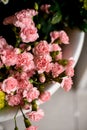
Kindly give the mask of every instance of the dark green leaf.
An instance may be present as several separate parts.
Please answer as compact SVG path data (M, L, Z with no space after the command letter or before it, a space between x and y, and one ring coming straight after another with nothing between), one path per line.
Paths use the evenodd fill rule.
M57 12L53 15L51 23L54 24L55 24L59 23L62 19L62 17L61 13Z

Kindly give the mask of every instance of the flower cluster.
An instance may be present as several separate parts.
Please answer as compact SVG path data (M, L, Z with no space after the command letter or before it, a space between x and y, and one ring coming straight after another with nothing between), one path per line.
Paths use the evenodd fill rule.
M49 40L45 38L39 37L41 36L39 32L40 26L40 24L36 24L37 22L35 24L34 18L39 14L38 10L34 10L37 8L33 9L24 9L20 11L17 12L11 16L7 17L3 20L3 25L6 26L11 26L13 31L14 32L16 41L14 45L13 44L9 44L6 39L2 36L0 36L0 109L9 106L13 107L18 106L22 113L24 118L24 122L26 127L26 130L36 130L39 128L36 126L32 126L32 125L29 120L34 121L39 121L44 115L44 114L43 110L39 108L39 106L37 102L39 102L43 103L49 100L51 95L49 91L45 91L46 85L50 82L54 81L55 82L59 82L61 86L65 91L69 91L71 88L73 83L72 78L74 76L74 72L73 65L74 61L73 58L65 59L63 59L63 54L62 45L65 44L65 45L69 44L69 38L67 34L64 30L54 30L49 33ZM39 8L49 14L48 10L50 6L45 5ZM26 114L26 117L22 109L29 110L31 111ZM16 120L16 115L15 118L15 130L18 130Z

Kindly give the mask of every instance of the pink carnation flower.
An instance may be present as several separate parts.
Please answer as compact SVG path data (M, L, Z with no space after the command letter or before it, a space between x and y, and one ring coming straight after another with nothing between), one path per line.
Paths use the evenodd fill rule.
M50 33L51 41L52 43L57 39L60 37L60 33L58 31L54 31Z
M57 44L53 43L54 44L49 44L49 47L51 52L54 51L61 51L61 47Z
M35 55L39 55L48 54L49 52L49 46L47 42L48 41L43 40L45 41L40 41L35 47L33 50L33 51Z
M16 53L15 49L11 48L10 47L9 45L8 48L4 50L3 49L3 54L1 55L1 59L4 65L5 64L7 66L12 66L16 64L17 60L17 51Z
M21 29L25 28L29 28L31 26L35 26L35 24L31 18L24 18L20 21L21 20L16 20L14 23L14 24L16 27L20 27Z
M12 106L16 106L20 104L21 102L22 97L18 94L14 95L7 95L6 99L8 103L8 105Z
M44 114L43 110L41 109L36 110L38 111L33 111L29 113L27 113L28 117L33 121L38 121L43 118Z
M0 53L1 55L1 50L5 49L8 44L7 43L5 39L1 36L0 37Z
M60 66L57 62L53 64L52 73L52 75L54 78L59 76L59 74L60 74L64 71L64 67L61 65Z
M39 74L42 73L47 70L48 64L50 64L50 63L52 59L50 55L40 55L42 56L38 56L34 58L35 65L37 70Z
M71 77L64 77L61 84L61 87L64 88L65 91L69 91L71 88L73 84Z
M34 101L33 100L38 98L40 94L40 92L36 89L38 88L34 87L32 89L31 87L29 91L24 90L26 91L23 92L23 97L24 97L30 102Z
M27 130L37 130L39 128L36 126L31 126L27 128L25 129Z
M16 13L15 14L15 15L10 16L4 19L3 23L4 25L13 24L17 27L23 28L31 24L34 24L32 18L34 16L38 14L38 12L32 9L30 10L31 9L27 9L25 10L20 11Z
M13 16L10 16L4 19L3 23L4 25L13 24L16 19L15 15L11 15Z
M29 28L25 28L21 29L20 35L20 39L21 38L23 42L28 43L28 42L32 42L36 41L39 36L37 32L37 28L34 26L30 26Z
M17 64L16 62L17 67L19 67L20 68L21 66L24 71L29 71L35 68L33 60L33 55L32 54L27 52L22 52L24 53L19 54L17 60Z
M46 91L40 95L40 99L42 103L43 103L49 100L51 95L50 92Z
M69 38L65 31L60 31L59 34L59 36L61 43L68 44L69 44Z
M38 14L38 12L32 9L28 9L20 11L16 13L15 12L15 17L16 15L17 19L21 21L23 18L30 18L31 16L31 18L36 15Z
M67 67L65 71L66 75L72 77L74 76L74 69L71 67Z
M3 91L9 94L12 92L15 92L16 91L18 87L18 83L16 79L13 77L8 77L8 78L4 80L1 87Z
M28 9L20 11L15 14L16 19L13 21L13 23L16 27L20 27L21 29L31 27L29 26L34 26L34 21L33 23L32 17L38 14L38 12L32 9L30 10L31 9Z
M27 91L34 86L28 81L30 80L27 79L20 79L18 82L18 89L22 91L27 90Z
M71 67L69 66L73 67L75 62L72 56L71 58L69 58L68 62L67 67Z

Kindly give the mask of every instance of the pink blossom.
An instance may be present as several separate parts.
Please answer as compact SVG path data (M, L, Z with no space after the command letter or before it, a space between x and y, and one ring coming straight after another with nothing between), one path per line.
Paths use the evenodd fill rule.
M64 68L61 64L60 66L57 62L55 63L54 64L52 70L52 75L54 78L59 76L59 74L61 74L64 70Z
M35 72L34 68L33 70L27 71L28 78L32 77L35 73Z
M5 64L7 66L15 65L17 61L17 55L15 49L11 48L10 49L10 45L9 48L8 48L4 50L3 49L3 54L1 55L1 59L4 65Z
M38 12L32 9L27 9L25 10L20 11L16 13L15 14L15 15L10 16L4 19L3 23L4 25L13 24L17 27L23 28L27 26L27 28L30 24L34 24L32 18L34 16L38 14Z
M42 56L38 56L34 58L35 65L37 70L39 74L44 72L45 71L46 71L48 65L51 61L52 59L50 55L40 55Z
M46 79L44 74L40 74L40 75L39 79L41 83L43 83L47 80Z
M4 25L13 24L13 23L16 19L15 15L11 15L13 16L10 16L4 19L3 23Z
M33 51L35 55L39 55L48 54L49 52L49 46L47 42L48 41L43 40L45 41L40 41L35 47L33 50Z
M43 110L41 109L36 110L38 111L33 111L29 113L27 113L28 117L33 121L38 121L43 118L44 114Z
M51 52L54 51L61 51L61 47L57 44L53 43L54 44L49 44L49 47Z
M35 68L33 60L33 55L31 53L27 52L22 52L24 53L19 54L17 60L17 64L16 62L17 67L19 67L20 68L21 66L24 71L29 71Z
M23 97L27 97L25 98L30 102L31 102L35 99L37 99L40 94L40 92L36 89L38 88L34 87L32 89L31 87L29 91L24 90L26 91L23 92Z
M38 12L32 9L28 9L20 11L15 14L16 20L15 19L13 23L16 27L20 27L21 29L25 28L30 28L31 26L35 26L34 21L33 23L32 17L38 14ZM30 29L28 29L28 30L29 30Z
M74 69L71 67L67 67L65 71L66 75L72 77L74 76Z
M52 43L57 39L60 37L60 33L58 31L54 31L50 33L51 41Z
M29 28L25 28L21 29L20 35L20 39L21 38L23 42L28 43L28 42L32 42L36 41L39 36L37 32L37 28L34 26L30 26Z
M3 91L9 94L9 93L14 92L16 91L18 87L18 83L16 79L13 77L8 77L8 78L4 80L1 87Z
M47 64L45 72L46 71L48 73L52 70L53 64L52 62L51 62Z
M24 90L28 90L34 86L29 82L29 78L26 72L23 71L22 73L17 72L15 75L14 73L14 77L17 79L18 83L18 88L17 92L21 91L22 93Z
M52 5L46 4L45 4L41 6L40 9L48 14L51 13L49 11L49 7Z
M38 12L32 9L28 9L20 11L16 13L15 12L15 17L16 15L17 19L21 21L23 18L30 18L31 16L31 18L36 15L38 14Z
M3 49L5 49L8 44L7 43L5 39L1 36L0 37L0 51ZM0 53L1 53L2 52L0 52Z
M18 89L22 91L27 90L28 90L34 86L29 82L29 80L25 78L26 79L20 79L18 82Z
M6 99L8 103L8 105L12 106L16 106L20 104L21 102L22 97L18 94L14 95L7 95Z
M26 80L24 79L28 80L28 77L27 73L23 71L21 74L19 73L20 78L23 80Z
M40 95L40 99L43 103L49 100L51 95L50 92L46 91Z
M59 36L61 43L68 44L69 44L69 38L65 31L60 31L59 34Z
M73 58L74 57L70 57L68 61L67 67L70 67L71 66L72 68L75 62Z
M13 24L17 27L20 27L21 29L25 28L29 28L31 26L35 26L35 24L31 18L25 18L21 19L15 20Z
M61 87L64 88L65 91L69 91L71 88L73 84L71 77L64 77L61 84Z
M37 130L39 128L36 126L31 126L27 128L25 129L27 130Z

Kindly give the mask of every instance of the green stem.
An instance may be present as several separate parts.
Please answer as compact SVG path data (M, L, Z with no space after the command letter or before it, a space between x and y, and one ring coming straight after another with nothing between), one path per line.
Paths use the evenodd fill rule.
M31 126L31 122L29 120L24 114L20 105L20 109L22 113L24 120L24 122L27 129L29 126Z
M16 118L19 108L18 108L14 117L15 125L15 126L14 130L18 130Z

